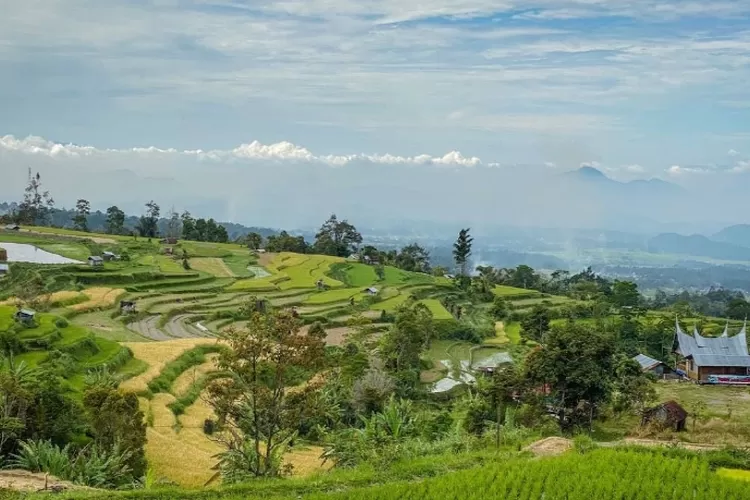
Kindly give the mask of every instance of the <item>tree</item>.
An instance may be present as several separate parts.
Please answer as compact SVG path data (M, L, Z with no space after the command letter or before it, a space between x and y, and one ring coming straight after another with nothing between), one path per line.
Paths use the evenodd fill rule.
M314 247L316 253L345 257L349 256L352 252L356 251L357 247L362 241L362 237L355 227L346 220L339 221L334 213L325 221L316 235Z
M146 426L143 413L139 408L138 397L133 393L120 391L110 387L103 387L99 386L86 391L83 400L83 404L89 418L91 429L95 442L110 451L119 446L130 453L127 463L130 467L135 477L141 477L146 471L145 447L146 441Z
M727 305L726 312L726 316L732 319L746 319L750 314L750 303L743 298L735 298Z
M141 237L155 238L158 233L158 222L160 214L160 207L152 200L146 204L146 211L145 215L141 216L138 223L137 229Z
M188 240L196 240L195 220L188 211L184 211L181 215L182 227L182 238Z
M473 239L470 235L470 228L460 229L458 237L453 246L453 253L454 259L459 273L462 277L467 275L468 258L471 256Z
M490 309L490 313L495 320L503 320L507 318L510 311L510 307L507 301L501 296L496 296Z
M179 214L174 210L173 206L168 214L167 225L167 232L166 236L169 238L179 238L182 233L182 221Z
M509 279L507 284L515 287L527 289L533 289L537 288L540 280L539 276L532 267L525 265L520 265L510 271Z
M386 370L396 378L401 393L407 393L418 384L421 365L420 355L429 345L433 331L432 314L423 304L402 306L397 312L394 323L382 339L380 353Z
M546 333L550 331L550 316L549 309L545 306L541 304L537 304L532 309L521 321L521 333L526 337L537 341L541 341Z
M394 262L395 266L406 271L419 272L430 272L430 254L425 248L416 243L413 243L402 248L395 256Z
M40 173L32 174L30 167L28 170L28 183L25 192L23 201L18 207L16 218L19 224L40 225L46 225L49 221L51 213L54 208L54 201L48 191L42 191L42 185Z
M300 323L287 312L273 310L265 314L256 310L251 315L246 332L230 330L224 337L229 348L219 355L218 367L230 376L216 381L209 386L210 402L223 425L218 438L228 449L219 455L219 469L226 482L240 481L250 477L279 475L283 454L299 427L308 402L317 389L316 384L308 384L304 389L290 392L289 387L294 384L293 375L301 370L314 370L320 366L324 358L324 341L318 336L305 335L299 332Z
M309 247L303 236L290 236L287 232L282 230L278 235L270 235L267 239L266 246L266 250L270 252L286 252L305 253L308 251Z
M245 239L247 246L251 249L256 251L262 247L263 243L263 237L259 233L255 232L251 232L246 235Z
M563 328L554 328L548 333L542 346L529 354L525 367L525 378L534 386L548 388L551 402L562 428L567 428L574 425L591 424L598 414L603 404L609 400L613 390L613 380L615 376L615 341L608 335L573 322L568 322Z
M110 206L106 212L107 216L106 223L106 229L107 233L112 234L120 234L123 232L123 228L125 220L125 213L120 209L116 206Z
M629 281L625 281L615 280L612 286L612 293L610 299L615 306L619 308L630 308L637 307L639 304L641 299L638 290L637 284Z
M90 213L90 204L88 200L83 199L79 199L76 204L76 208L75 215L73 218L73 223L74 229L86 232L90 231L89 230L88 225L87 218Z

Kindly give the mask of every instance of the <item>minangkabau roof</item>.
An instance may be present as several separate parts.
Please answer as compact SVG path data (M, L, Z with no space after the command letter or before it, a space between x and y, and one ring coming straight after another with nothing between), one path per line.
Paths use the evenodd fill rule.
M676 335L678 343L677 352L684 357L692 357L697 366L737 366L750 367L750 356L748 352L746 333L746 323L738 334L730 337L728 333L728 324L720 337L703 337L695 328L692 336L684 333L676 319Z

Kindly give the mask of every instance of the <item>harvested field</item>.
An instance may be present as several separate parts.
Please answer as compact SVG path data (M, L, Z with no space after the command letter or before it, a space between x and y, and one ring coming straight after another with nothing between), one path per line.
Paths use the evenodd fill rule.
M200 271L202 271L217 277L235 277L235 275L222 259L214 257L202 257L200 258L192 258L189 260L191 268Z
M88 301L70 306L69 308L75 311L87 311L112 307L115 305L119 297L125 293L125 289L116 289L104 287L94 287L82 291L82 293L88 297Z
M166 341L170 339L168 335L158 327L160 316L155 314L154 316L150 316L138 321L134 321L127 324L128 329L129 329L148 339L159 341Z
M166 364L180 356L183 352L199 345L217 343L215 339L199 338L201 339L176 339L153 343L134 342L130 343L123 343L123 345L131 349L135 358L143 361L149 365L149 368L143 373L124 382L120 387L124 390L137 392L146 391L148 382L158 375Z
M178 397L183 395L190 387L194 383L204 375L217 369L216 365L217 353L211 353L206 356L207 361L200 365L191 368L182 373L174 382L172 385L172 393Z
M193 325L186 321L193 315L187 314L183 314L181 315L175 316L169 319L165 326L165 330L170 337L177 338L188 338L205 337L209 335L203 332Z
M573 448L573 442L568 439L553 436L539 440L527 446L524 450L529 451L536 456L540 457L560 455Z

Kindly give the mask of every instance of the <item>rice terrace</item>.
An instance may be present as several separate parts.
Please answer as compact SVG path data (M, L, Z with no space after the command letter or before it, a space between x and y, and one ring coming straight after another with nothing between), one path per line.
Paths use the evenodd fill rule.
M678 401L696 414L683 433L642 428L633 412L606 410L585 434L557 449L546 444L545 436L558 434L561 422L544 415L531 392L520 400L517 389L491 389L490 380L515 387L525 375L515 370L548 339L536 327L571 332L566 314L579 310L576 325L619 329L632 320L627 311L610 305L603 317L598 317L590 294L541 291L512 285L529 277L490 278L486 269L469 285L476 288L468 295L458 277L419 269L369 252L344 256L250 249L246 242L222 243L111 234L92 238L90 233L39 228L0 231L0 246L10 247L9 257L43 255L42 259L11 258L11 273L1 279L0 328L18 339L5 347L6 364L42 373L65 365L59 390L85 404L98 383L131 395L143 427L144 480L129 493L100 490L115 485L40 463L31 472L50 472L62 482L63 498L110 498L120 495L141 498L433 498L683 498L745 498L750 455L735 446L750 446L750 400L744 388L699 386L674 380L658 382L650 399ZM233 414L218 417L216 398L239 374L230 353L261 347L252 343L242 347L270 314L293 321L299 330L293 338L319 343L326 354L317 362L288 368L283 388L286 399L305 394L308 415L279 448L277 480L234 479L234 454L243 448L219 427ZM400 382L389 375L386 352L405 363L409 331L416 335L427 320L430 334L415 345L416 379ZM40 479L0 471L0 487L18 491ZM409 399L393 399L399 383L419 393L425 408L416 412ZM642 325L669 324L669 313L653 310L636 320ZM345 403L330 400L346 378L353 381ZM702 330L717 336L722 327L720 319L702 318ZM502 405L493 390L513 390ZM726 330L744 328L740 321L726 323ZM345 421L358 415L365 427ZM271 364L257 375L270 377ZM42 453L28 448L19 457ZM406 335L394 344L394 331ZM79 490L78 485L94 486L93 491Z

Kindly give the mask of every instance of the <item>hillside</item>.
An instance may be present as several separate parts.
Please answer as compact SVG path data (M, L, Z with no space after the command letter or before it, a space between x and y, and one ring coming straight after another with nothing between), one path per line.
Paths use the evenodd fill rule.
M655 253L664 253L684 255L701 256L719 260L742 261L750 261L750 248L740 246L735 244L712 240L702 235L694 235L686 236L673 233L665 233L652 238L648 242L648 251Z
M712 237L713 240L743 247L750 248L750 225L746 224L740 224L727 227L716 233Z

